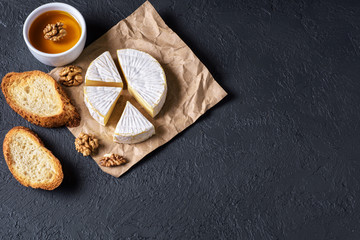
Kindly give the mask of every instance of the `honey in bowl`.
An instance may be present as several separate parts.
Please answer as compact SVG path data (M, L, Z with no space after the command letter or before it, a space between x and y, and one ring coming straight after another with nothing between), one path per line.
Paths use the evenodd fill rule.
M42 52L53 54L64 52L70 49L79 41L81 34L81 29L80 25L75 18L68 13L63 11L59 11L49 11L44 13L40 15L34 20L29 29L29 39L32 46L38 50ZM55 24L59 22L63 23L63 27L66 31L66 35L58 41L52 41L44 38L44 32L45 27L49 24Z

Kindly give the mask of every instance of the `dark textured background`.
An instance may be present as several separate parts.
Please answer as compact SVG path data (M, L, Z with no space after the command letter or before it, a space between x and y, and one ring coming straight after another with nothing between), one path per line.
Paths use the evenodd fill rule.
M360 239L360 164L359 160L360 152L360 1L294 1L180 0L168 1L152 0L153 4L165 21L193 50L230 95L203 116L195 124L164 146L157 150L119 179L103 173L90 158L84 158L74 150L72 134L65 128L47 129L29 124L9 108L0 93L0 142L9 129L17 125L27 126L36 131L48 147L62 161L65 177L64 182L57 190L50 192L22 187L11 175L1 155L0 160L0 232L3 239L76 239L81 238L124 239ZM0 76L10 71L52 70L33 59L22 38L22 25L26 17L33 9L47 1L0 0ZM89 29L87 44L95 40L120 20L132 13L143 1L112 1L67 1L83 13Z

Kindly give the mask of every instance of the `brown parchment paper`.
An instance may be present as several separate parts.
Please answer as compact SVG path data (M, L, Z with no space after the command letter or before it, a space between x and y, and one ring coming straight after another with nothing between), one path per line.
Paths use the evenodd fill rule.
M116 49L129 48L145 51L157 59L164 69L167 78L168 90L165 103L159 114L153 120L130 95L125 88L120 97L106 127L100 126L90 115L83 101L83 84L77 87L64 88L80 112L81 118L81 123L79 127L69 129L76 137L80 132L91 133L98 137L101 145L97 154L91 157L98 163L103 154L116 153L125 157L129 162L124 165L112 168L99 166L103 171L116 177L120 176L155 149L169 141L175 136L197 120L203 114L227 95L215 80L207 69L184 42L165 23L151 4L147 1L128 17L117 24L101 37L87 47L73 64L83 67L83 78L88 66L92 60L105 51L109 50L119 69L116 53ZM126 103L127 99L138 108L155 126L156 134L144 142L130 145L114 143L112 135ZM49 73L56 79L61 68L55 68Z

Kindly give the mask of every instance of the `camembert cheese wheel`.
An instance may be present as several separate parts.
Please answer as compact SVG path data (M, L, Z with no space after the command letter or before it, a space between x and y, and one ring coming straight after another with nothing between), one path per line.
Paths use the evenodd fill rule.
M132 144L141 142L146 140L155 134L155 129L152 123L143 116L138 109L129 102L127 102L121 117L116 127L113 140L119 143L123 143Z
M108 121L113 110L120 95L122 88L120 87L113 87L91 86L84 86L84 100L87 107L91 116L99 123L104 126L105 126Z
M159 113L165 102L167 91L167 85L164 71L158 61L150 55L144 52L132 49L121 49L117 50L117 54L120 66L123 72L129 91L148 113L154 118Z
M106 86L119 87L123 87L123 83L121 77L113 60L109 51L103 53L90 63L85 76L85 86Z

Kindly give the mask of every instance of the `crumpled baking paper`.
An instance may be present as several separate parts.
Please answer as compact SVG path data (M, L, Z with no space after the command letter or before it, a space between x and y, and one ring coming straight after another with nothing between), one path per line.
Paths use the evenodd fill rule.
M128 17L118 23L102 36L86 48L73 64L82 67L84 76L91 61L105 51L109 50L119 70L116 54L116 49L131 48L147 52L159 61L165 72L167 80L168 90L165 103L159 114L153 120L126 90L123 90L108 124L104 127L97 123L90 115L83 99L83 90L84 84L76 87L67 87L65 90L81 114L81 126L69 129L76 138L81 132L94 134L99 140L101 145L97 153L91 156L98 163L103 155L109 153L116 153L124 157L128 160L127 164L115 167L105 167L99 166L103 171L116 177L120 176L154 150L169 141L179 133L196 121L200 116L226 96L227 94L218 84L204 65L178 35L169 28L151 4L147 1ZM136 144L120 144L113 142L113 133L127 100L140 110L155 126L156 134L144 142ZM57 80L61 67L52 70L50 74Z

